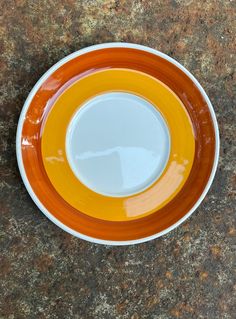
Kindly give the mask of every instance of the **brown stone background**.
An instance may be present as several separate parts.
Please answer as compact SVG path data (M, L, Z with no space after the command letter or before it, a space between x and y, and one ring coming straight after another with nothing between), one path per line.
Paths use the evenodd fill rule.
M236 113L235 108L236 50L236 1L224 0L162 0L139 1L123 0L88 1L62 0L0 0L0 76L1 140L0 171L1 175L0 254L0 318L16 319L27 318L54 318L111 319L115 318L144 319L191 318L228 319L235 318L236 297L235 254L236 241L235 216L235 165ZM191 218L180 227L162 238L141 245L125 247L108 247L88 243L72 237L49 222L31 201L22 183L17 167L15 155L15 135L18 118L25 99L38 78L51 66L69 53L89 45L109 41L122 41L140 43L160 50L176 59L192 72L204 87L214 105L219 123L221 138L221 155L218 171L213 185L202 205Z

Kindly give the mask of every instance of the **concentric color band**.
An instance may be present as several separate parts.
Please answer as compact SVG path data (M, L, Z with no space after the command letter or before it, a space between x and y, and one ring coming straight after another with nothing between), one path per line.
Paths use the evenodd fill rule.
M188 115L182 103L176 95L166 86L159 81L152 77L140 72L124 69L111 69L94 73L78 80L61 94L52 107L42 131L42 156L45 169L50 180L57 191L70 205L82 212L96 218L114 221L124 221L138 218L146 216L166 205L182 188L188 177L193 163L195 144L193 128ZM169 127L171 138L171 150L169 160L166 168L161 177L152 185L147 189L140 193L127 197L115 198L103 196L94 192L85 186L76 178L71 170L66 157L65 146L65 137L68 124L70 120L77 108L94 95L110 91L117 91L119 90L139 95L148 100L161 112Z

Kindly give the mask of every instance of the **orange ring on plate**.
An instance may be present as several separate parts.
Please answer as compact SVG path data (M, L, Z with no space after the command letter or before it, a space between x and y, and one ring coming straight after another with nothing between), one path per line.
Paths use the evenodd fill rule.
M75 82L60 95L53 105L47 117L41 132L42 139L41 146L42 156L45 169L52 184L65 201L78 210L92 217L112 221L126 221L147 216L166 205L181 190L189 175L194 160L195 142L193 128L188 114L179 98L164 84L152 77L138 71L123 69L111 69L97 72L86 76ZM127 92L138 95L152 103L163 116L169 128L171 139L171 149L168 163L162 175L149 187L140 193L125 197L108 197L97 193L87 187L77 179L71 169L67 160L65 148L65 137L68 124L76 110L87 100L92 96L111 91L119 91Z
M33 199L43 212L54 222L62 228L79 237L89 240L102 243L109 241L109 243L136 243L160 236L176 226L186 219L199 204L208 189L214 175L219 149L219 141L216 122L212 108L203 90L195 79L182 67L166 56L156 51L141 46L129 44L114 44L111 48L109 44L105 45L92 47L68 57L48 71L36 85L26 102L20 118L17 135L17 153L20 170L26 186ZM44 169L41 157L41 150L40 129L51 103L60 92L73 81L74 77L80 77L84 75L104 68L127 68L142 71L160 80L176 93L183 103L190 116L195 133L196 147L194 162L188 179L182 189L173 200L157 212L143 218L126 222L110 222L92 218L79 212L61 198L51 184Z

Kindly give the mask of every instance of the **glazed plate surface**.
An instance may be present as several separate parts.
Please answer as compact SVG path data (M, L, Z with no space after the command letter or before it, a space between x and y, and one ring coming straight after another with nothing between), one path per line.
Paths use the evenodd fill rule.
M206 94L198 82L186 69L173 59L153 49L134 44L122 43L107 43L83 49L68 56L49 69L37 83L27 98L19 120L16 145L19 168L27 190L36 204L45 215L61 228L80 238L98 243L120 245L139 243L161 236L182 223L198 206L206 194L213 180L219 156L219 133L213 108Z

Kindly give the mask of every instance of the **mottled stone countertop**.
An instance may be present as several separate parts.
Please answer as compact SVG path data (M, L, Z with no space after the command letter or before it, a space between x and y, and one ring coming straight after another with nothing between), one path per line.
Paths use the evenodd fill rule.
M235 319L236 295L236 276L234 270L236 260L235 191L236 179L235 175L236 159L235 145L236 133L235 129L236 115L235 101L236 97L236 60L235 56L236 42L234 37L236 33L236 2L228 0L119 0L80 0L0 0L0 107L1 111L0 160L1 187L0 196L0 318L16 319L29 318L127 319L151 319L184 318ZM215 108L221 135L221 147L219 167L212 187L203 203L190 219L178 228L162 238L140 245L124 247L110 247L87 243L71 236L58 228L43 215L32 202L20 179L15 156L15 137L17 121L25 99L38 78L54 63L71 52L92 44L111 41L123 41L144 44L162 51L176 59L192 72L205 88Z

